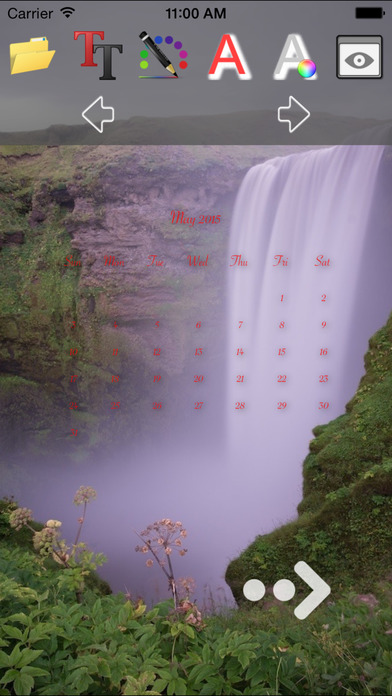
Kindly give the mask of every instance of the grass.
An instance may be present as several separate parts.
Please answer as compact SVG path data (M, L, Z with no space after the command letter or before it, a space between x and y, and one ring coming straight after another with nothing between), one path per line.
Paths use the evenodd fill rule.
M0 566L2 613L0 620L0 680L4 694L55 693L72 693L76 696L92 693L135 695L162 694L293 695L321 694L343 696L392 694L392 654L390 647L392 628L392 585L387 580L375 587L375 594L362 596L344 591L324 602L304 622L295 618L293 610L300 600L297 596L286 605L269 597L262 607L249 604L239 609L224 609L203 617L203 624L198 631L187 620L188 614L174 611L171 600L161 601L148 612L142 601L132 602L120 594L114 595L95 573L91 573L78 604L72 589L72 576L50 559L42 563L32 549L31 532L25 528L17 532L8 526L10 503L4 499L0 504ZM33 522L33 526L38 532L43 526Z

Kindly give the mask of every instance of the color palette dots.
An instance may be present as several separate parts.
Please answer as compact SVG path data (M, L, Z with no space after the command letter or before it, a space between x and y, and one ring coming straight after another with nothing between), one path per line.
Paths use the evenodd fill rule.
M184 59L188 56L188 55L187 51L183 50L182 49L179 53L179 57L182 59L179 64L179 67L183 70L187 68L188 64Z
M309 59L305 59L299 63L297 68L298 72L301 76L305 78L309 78L313 76L316 72L316 64L312 61Z
M169 35L166 36L156 35L153 40L158 47L165 43L167 46L174 47L178 52L178 66L181 70L185 70L188 67L188 63L186 59L188 55L187 51L183 49L183 45L181 41L175 41L173 36ZM159 66L152 52L146 49L140 50L140 57L141 59L139 63L140 68L144 71L154 66L154 69ZM148 76L144 75L140 77L162 78L165 77L169 80L168 76L160 75ZM172 56L169 52L166 55L165 50L162 46L161 50L170 60ZM174 58L172 63L175 69L176 67L176 62Z
M148 62L149 61L145 60L148 56L148 51L144 49L140 51L140 56L143 60L140 63L140 68L144 70L148 68Z

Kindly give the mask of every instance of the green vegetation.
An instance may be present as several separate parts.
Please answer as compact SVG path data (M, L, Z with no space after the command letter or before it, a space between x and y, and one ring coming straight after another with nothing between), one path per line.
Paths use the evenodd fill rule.
M291 607L273 605L268 609L232 610L194 622L194 605L180 604L176 612L172 600L163 601L149 611L141 600L133 602L122 594L112 595L93 578L80 601L75 601L73 577L51 559L33 551L30 530L25 527L17 531L9 526L10 512L16 505L9 501L0 501L0 695L5 696L27 696L31 694L76 696L80 694L131 695L223 694L278 695L306 694L351 695L392 694L392 652L390 648L392 629L391 588L387 584L379 588L378 598L347 595L335 602L326 602L303 623L295 618ZM44 527L32 522L38 533Z
M248 579L261 577L266 586L283 577L299 581L293 570L294 560L307 560L332 587L333 592L339 592L342 587L366 592L372 590L376 581L385 578L392 563L392 315L386 325L371 338L365 360L366 372L353 399L347 405L347 412L332 422L314 429L315 438L310 444L310 452L304 463L303 499L298 508L299 518L267 535L258 537L227 569L226 579L238 601L243 601L242 586Z

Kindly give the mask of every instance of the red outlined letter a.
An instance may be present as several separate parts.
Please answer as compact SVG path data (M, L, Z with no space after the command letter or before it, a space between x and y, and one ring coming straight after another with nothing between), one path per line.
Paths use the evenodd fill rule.
M224 34L221 40L209 71L208 75L208 79L217 80L221 78L222 74L225 69L236 69L238 74L239 79L246 80L252 79L252 75L250 71L238 41L234 34Z

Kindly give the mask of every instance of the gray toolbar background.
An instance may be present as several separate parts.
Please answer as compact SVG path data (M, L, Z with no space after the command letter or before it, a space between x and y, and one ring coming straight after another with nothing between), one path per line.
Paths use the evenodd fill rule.
M179 142L230 143L311 142L318 144L337 142L374 124L369 119L388 122L392 112L392 1L376 3L385 8L386 14L382 20L355 20L355 6L371 6L372 2L331 1L311 2L152 2L60 2L2 2L0 10L0 83L1 87L0 142L14 142L10 133L29 132L23 136L15 136L15 142L59 141L64 142ZM337 34L382 34L384 46L384 77L379 80L339 80L336 76L336 38ZM140 51L143 47L138 34L143 30L165 36L169 34L183 43L189 65L178 80L140 80ZM272 75L288 33L301 33L311 57L317 65L318 80L305 80L292 70L285 81L273 81ZM9 44L45 35L56 53L48 69L10 76ZM232 33L236 35L253 76L252 80L239 80L234 71L226 71L220 81L208 80L207 74L223 33ZM113 81L102 81L102 50L96 54L98 67L81 67L84 57L84 37L74 40L73 30L98 30L106 32L104 43L123 43L123 54L113 52ZM287 124L277 124L276 112L278 107L287 105L291 94L313 114L308 122L289 137ZM105 105L115 107L115 123L106 124L102 136L85 123L80 113L101 94ZM52 19L12 20L6 15L9 8L54 10ZM200 19L168 19L165 10L169 8L198 7ZM200 18L207 7L227 8L226 20ZM57 129L55 134L30 134L59 124L79 126L75 129ZM194 117L231 114L219 128L219 118L201 120ZM65 4L74 7L75 13L68 20L59 10ZM162 47L174 62L178 52L172 47ZM261 112L259 129L249 114ZM390 128L382 129L386 139L390 136ZM162 74L162 67L158 64L154 74ZM238 112L249 112L242 119ZM161 138L156 134L162 126Z

